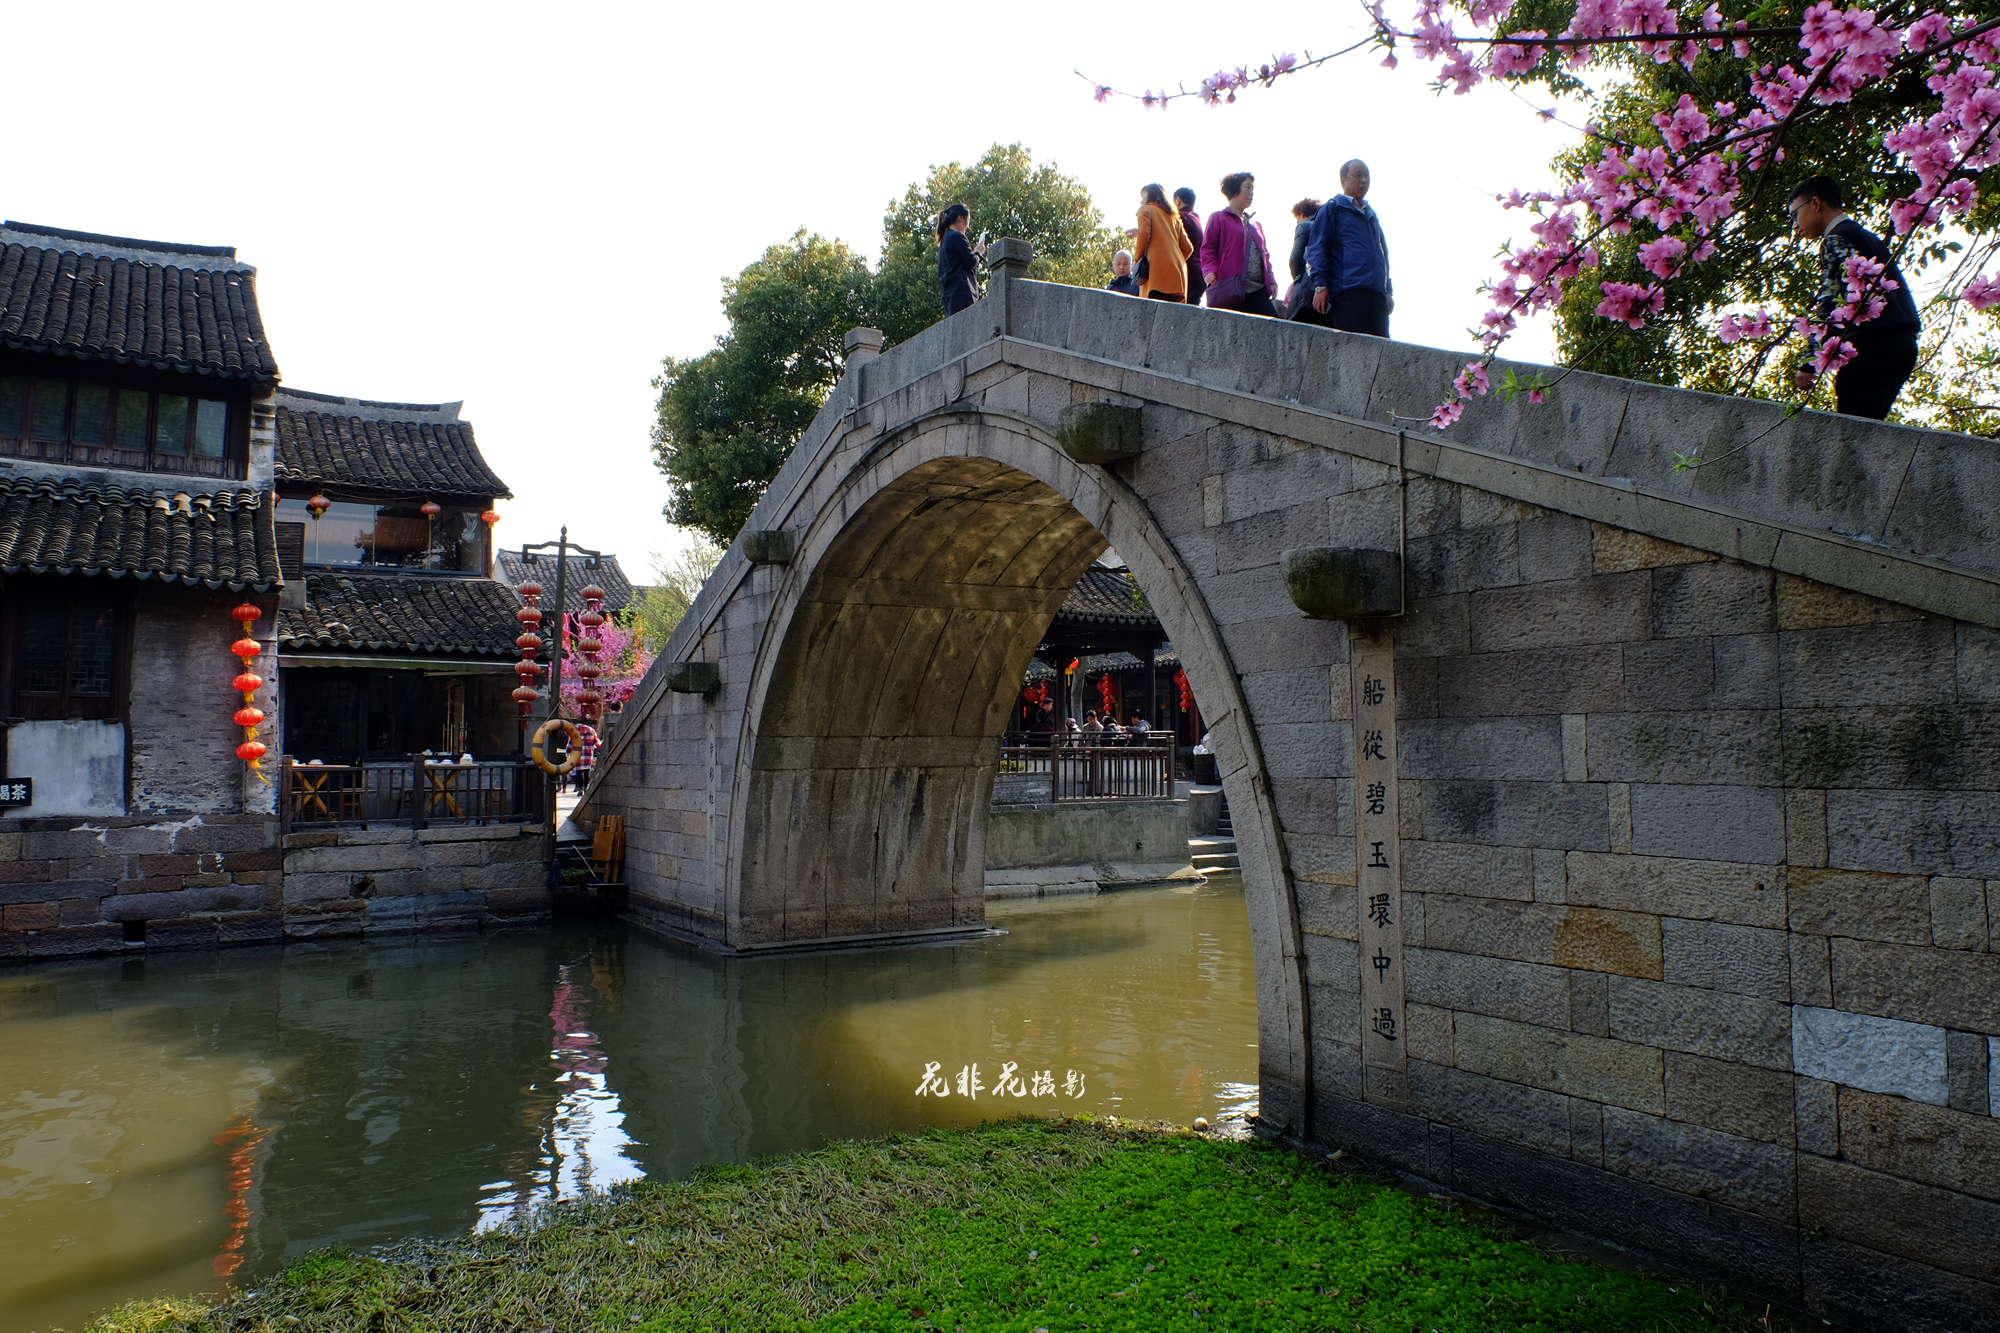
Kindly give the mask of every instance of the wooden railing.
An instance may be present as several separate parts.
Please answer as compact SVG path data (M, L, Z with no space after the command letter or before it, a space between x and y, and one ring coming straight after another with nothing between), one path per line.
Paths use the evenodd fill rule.
M343 765L307 764L286 760L282 763L281 812L286 833L321 826L396 825L414 827L542 820L545 777L532 762L431 763L419 758L410 761Z
M1060 737L1008 737L1002 740L997 792L1031 793L1034 799L1059 802L1081 800L1170 798L1174 793L1172 734L1148 735L1102 741L1072 742Z

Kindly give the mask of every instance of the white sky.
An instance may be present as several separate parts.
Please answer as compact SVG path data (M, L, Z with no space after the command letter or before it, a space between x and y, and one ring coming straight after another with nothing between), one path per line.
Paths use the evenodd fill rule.
M621 555L635 581L648 581L648 548L676 551L688 540L659 517L667 489L651 462L652 379L662 355L697 355L723 330L718 284L801 224L876 255L886 206L934 163L975 158L993 141L1018 141L1086 182L1114 225L1127 226L1140 184L1195 187L1202 214L1221 205L1216 180L1234 168L1258 174L1258 210L1282 266L1294 199L1332 192L1341 160L1368 159L1395 266L1397 338L1467 349L1497 245L1526 233L1522 215L1500 212L1493 193L1546 182L1548 159L1572 137L1500 88L1440 99L1413 60L1392 74L1364 53L1248 94L1234 107L1097 105L1073 69L1130 90L1198 80L1221 65L1338 48L1358 36L1361 6L1149 6L862 4L239 4L188 2L12 7L0 49L44 56L11 61L5 93L15 143L0 188L0 217L36 224L180 243L231 244L258 269L263 316L288 386L411 403L463 400L486 456L515 492L496 535L506 545L553 538L564 521L576 541ZM1512 351L1545 359L1554 344L1547 328L1530 328Z

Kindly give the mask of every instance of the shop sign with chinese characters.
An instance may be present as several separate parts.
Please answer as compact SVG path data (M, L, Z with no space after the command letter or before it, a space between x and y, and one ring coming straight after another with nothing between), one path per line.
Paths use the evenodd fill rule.
M0 809L9 808L23 808L33 805L32 778L8 778L0 779Z
M1355 743L1355 808L1364 1098L1399 1105L1407 1101L1407 1064L1404 1025L1404 983L1398 830L1393 635L1388 631L1355 634L1351 640L1350 672L1354 693L1352 714Z

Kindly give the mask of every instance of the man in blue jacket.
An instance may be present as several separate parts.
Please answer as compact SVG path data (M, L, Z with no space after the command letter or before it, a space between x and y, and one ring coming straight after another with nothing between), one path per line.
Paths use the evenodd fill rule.
M1319 210L1310 229L1306 259L1314 289L1312 305L1332 328L1388 338L1388 319L1394 305L1386 243L1378 215L1364 200L1371 181L1366 164L1356 158L1344 164L1340 172L1341 193L1329 199Z

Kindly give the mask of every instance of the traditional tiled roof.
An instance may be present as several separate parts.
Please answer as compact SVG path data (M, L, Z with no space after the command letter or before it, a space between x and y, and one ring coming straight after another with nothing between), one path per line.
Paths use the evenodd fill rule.
M1059 623L1066 621L1141 627L1158 623L1154 613L1138 594L1138 586L1128 572L1094 566L1088 569L1065 600L1054 619Z
M280 609L277 625L280 647L287 650L323 649L434 656L513 658L519 654L513 641L522 629L515 616L520 603L511 590L491 579L413 574L311 573L306 576L305 606Z
M192 494L64 478L0 477L0 572L80 574L150 579L216 588L267 590L282 584L275 548L272 509L261 490L244 489Z
M51 230L8 221L0 226L0 348L264 383L276 382L280 373L265 338L256 296L255 269L236 260L233 248L189 246Z
M584 608L580 590L594 582L605 591L604 611L608 614L616 614L637 601L640 595L621 568L615 555L601 556L596 570L587 566L586 557L570 555L565 582L565 611L581 612ZM556 561L553 552L542 553L532 564L524 564L520 548L496 550L496 576L513 586L529 581L540 583L545 590L539 605L551 608L554 604Z
M327 396L286 389L276 395L276 476L281 483L326 487L336 500L341 490L406 493L413 496L455 496L470 499L511 498L511 491L490 469L477 447L471 424L458 419L459 403L428 405L385 403Z

